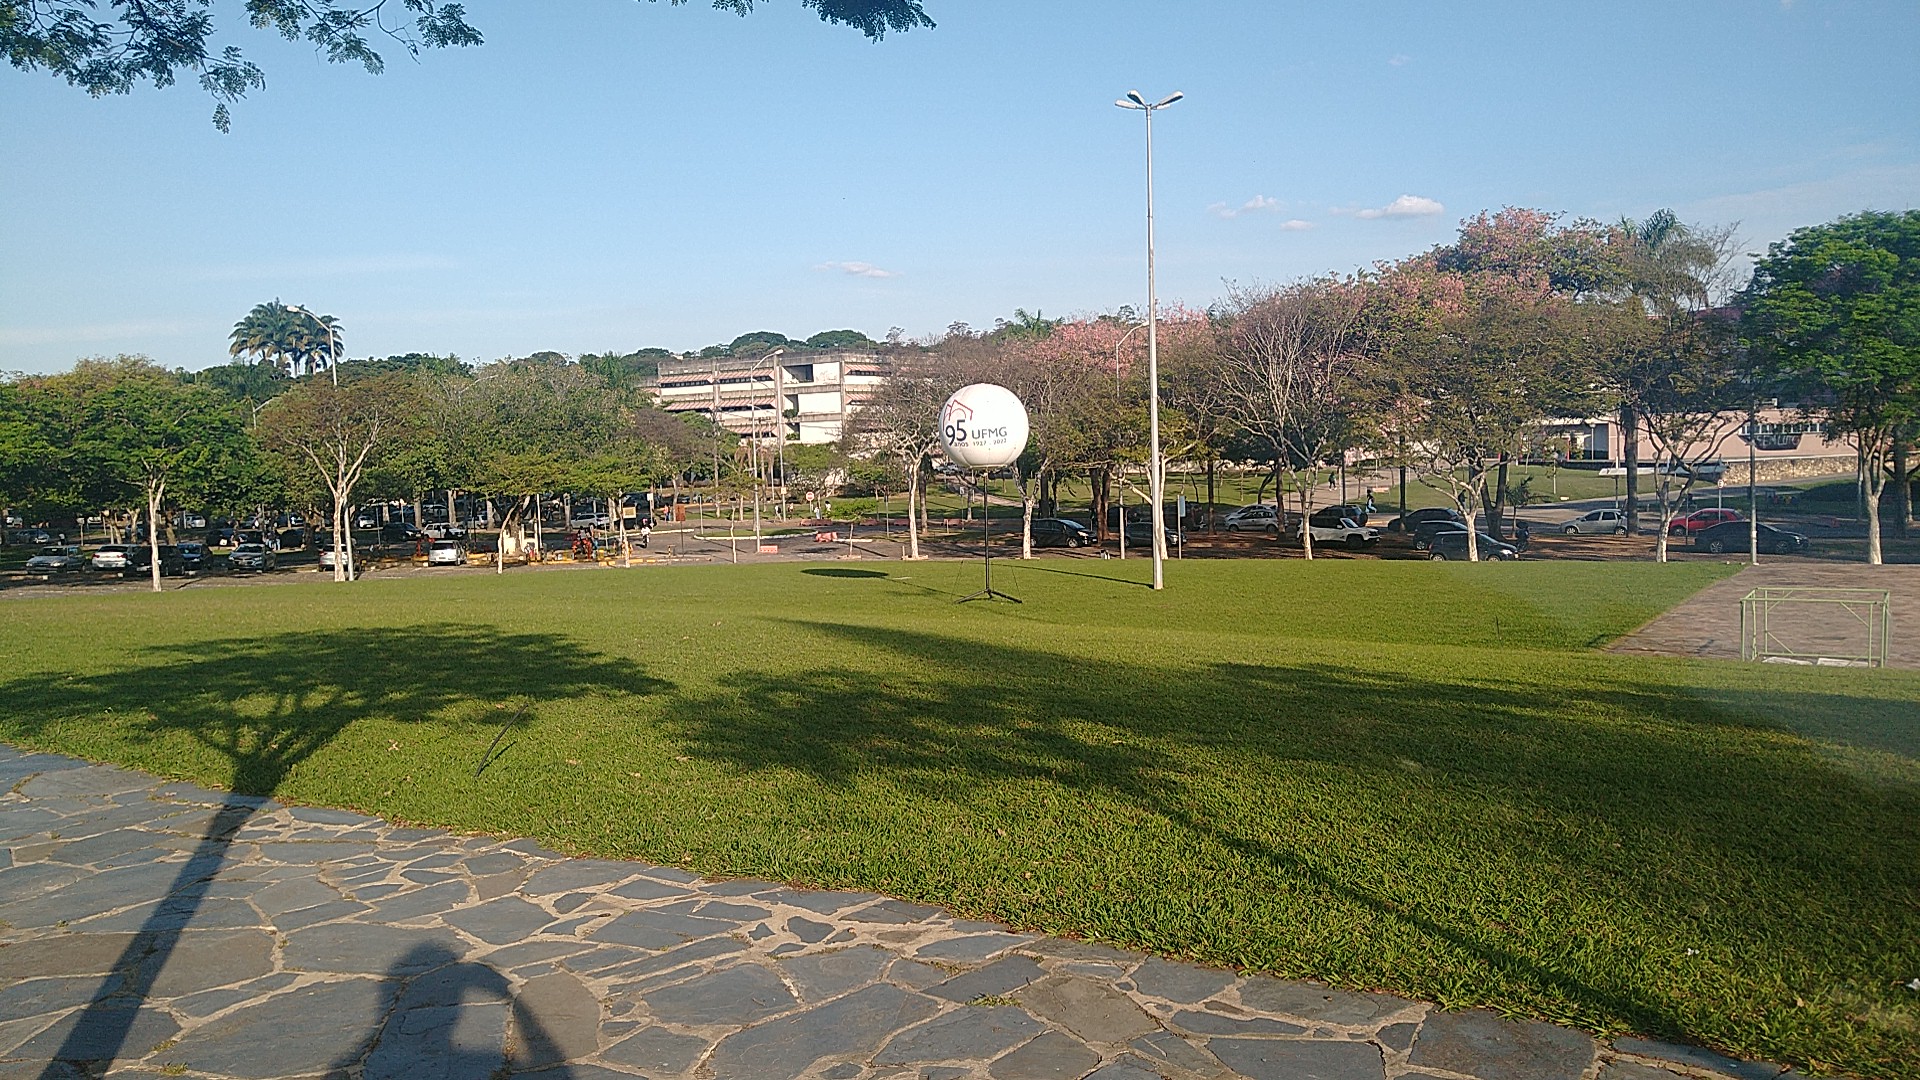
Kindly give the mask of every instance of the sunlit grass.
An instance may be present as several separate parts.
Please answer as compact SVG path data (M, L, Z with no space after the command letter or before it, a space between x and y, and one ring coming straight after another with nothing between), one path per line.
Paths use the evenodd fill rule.
M1255 969L1713 1045L1742 1054L1888 1078L1920 1068L1920 996L1899 985L1920 975L1920 684L1916 674L1622 658L1592 651L1728 571L1708 564L1176 563L1165 593L1144 589L1145 563L999 563L994 582L1025 604L953 603L980 583L973 564L867 562L531 572L14 602L0 668L0 737L196 780L470 830L529 835L568 851L664 860L702 871L880 890L1019 925ZM509 727L497 759L474 775L501 725Z

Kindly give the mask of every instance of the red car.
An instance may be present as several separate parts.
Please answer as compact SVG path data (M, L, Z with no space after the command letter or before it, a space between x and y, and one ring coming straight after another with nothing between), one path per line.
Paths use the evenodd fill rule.
M1693 535L1713 526L1727 522L1745 520L1739 512L1730 508L1710 508L1700 510L1676 519L1669 526L1669 535Z

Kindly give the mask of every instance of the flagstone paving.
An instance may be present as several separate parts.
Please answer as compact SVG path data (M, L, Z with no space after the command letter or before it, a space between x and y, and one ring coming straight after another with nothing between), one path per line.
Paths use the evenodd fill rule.
M1212 969L1086 943L1037 936L869 893L810 891L762 881L711 881L648 863L565 858L535 845L396 826L354 814L233 796L69 758L0 750L0 1080L173 1076L443 1080L519 1076L556 1080L617 1078L1115 1080L1672 1080L1676 1077L1782 1077L1782 1068L1639 1039L1601 1043L1578 1031L1475 1011L1448 1014L1422 1002Z

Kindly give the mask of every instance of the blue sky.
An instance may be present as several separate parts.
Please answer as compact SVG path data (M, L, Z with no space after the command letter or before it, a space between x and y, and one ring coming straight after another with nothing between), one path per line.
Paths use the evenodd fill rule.
M394 48L377 78L237 25L230 36L266 68L270 86L236 105L231 135L212 129L209 102L191 85L95 101L43 74L0 69L0 371L54 371L84 356L135 351L190 370L225 361L227 333L253 304L276 297L340 317L349 355L427 351L482 360L543 350L692 349L761 328L801 337L829 327L930 336L957 320L985 327L1019 307L1062 316L1144 304L1142 119L1111 104L1128 89L1188 95L1155 121L1160 298L1205 307L1229 288L1355 268L1448 240L1462 216L1512 203L1613 220L1670 206L1692 222L1735 224L1748 251L1849 211L1920 206L1920 5L1907 0L1690 0L1686 3L1297 3L1280 0L926 0L938 27L872 42L819 22L795 0L763 0L753 17L625 0L471 3L485 46L408 59ZM216 0L229 23L239 3Z

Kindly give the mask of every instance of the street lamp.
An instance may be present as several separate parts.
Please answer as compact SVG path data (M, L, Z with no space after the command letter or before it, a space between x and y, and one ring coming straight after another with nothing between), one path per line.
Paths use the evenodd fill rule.
M762 545L761 501L762 497L761 486L762 478L760 470L760 437L761 429L757 421L758 406L752 440L753 465L755 480L755 525L756 555ZM774 348L746 371L750 382L754 373L784 352L784 348ZM779 386L778 367L776 366L775 386L777 391ZM781 429L785 428L783 416L780 420ZM784 443L784 429L780 436ZM776 392L776 404L779 399Z
M1124 98L1115 102L1118 107L1144 112L1146 119L1146 193L1147 225L1149 396L1150 443L1149 452L1149 484L1152 503L1152 589L1163 589L1163 564L1166 557L1166 544L1164 524L1164 463L1161 456L1157 367L1157 300L1155 290L1151 122L1154 111L1165 108L1184 97L1183 93L1177 92L1151 105L1138 91L1129 91Z
M335 325L327 321L300 305L290 305L287 310L305 315L326 331L328 336L328 344L329 368L332 384L338 387L337 370L337 334Z

